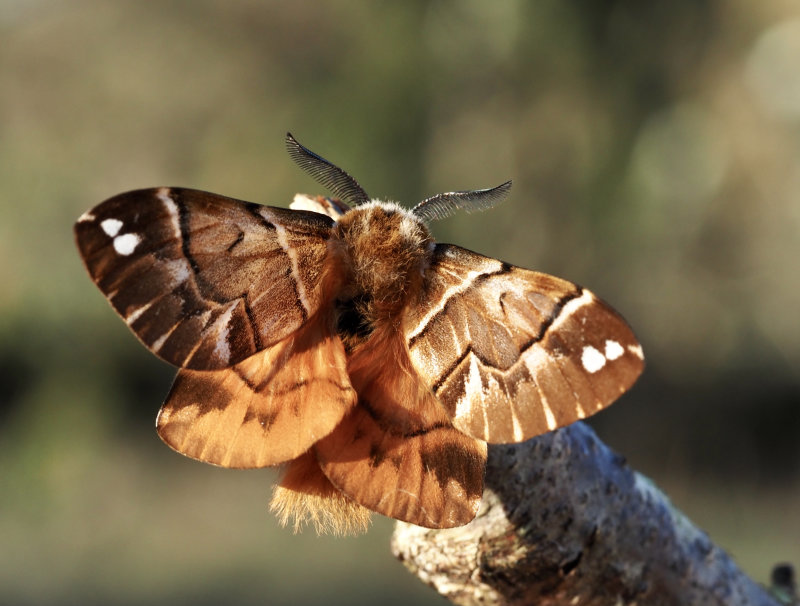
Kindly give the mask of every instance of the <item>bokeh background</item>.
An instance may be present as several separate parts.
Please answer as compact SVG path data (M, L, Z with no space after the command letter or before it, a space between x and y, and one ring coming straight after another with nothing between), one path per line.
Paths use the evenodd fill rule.
M633 390L592 422L604 440L662 487L682 510L760 582L778 560L800 563L800 239L800 8L786 0L644 3L636 0L436 1L322 3L243 0L209 1L0 0L0 604L435 604L443 601L412 577L389 554L390 521L377 518L369 535L353 539L322 538L281 529L267 509L273 472L220 470L181 458L160 443L153 429L155 414L174 373L137 343L85 275L72 240L72 223L83 211L121 190L160 185L181 185L276 205L287 205L295 192L322 193L286 156L282 139L286 131L355 175L372 195L413 203L437 192L515 183L510 201L486 214L458 216L433 226L437 238L588 285L622 312L638 332L649 360L645 375Z

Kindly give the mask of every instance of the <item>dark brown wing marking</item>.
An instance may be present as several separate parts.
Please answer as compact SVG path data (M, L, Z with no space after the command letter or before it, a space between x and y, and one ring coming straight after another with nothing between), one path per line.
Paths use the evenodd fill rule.
M172 364L200 371L228 367L279 341L298 329L322 305L321 277L332 220L323 214L266 207L195 190L162 188L128 192L105 201L81 217L75 226L78 246L91 277L134 332L153 352Z

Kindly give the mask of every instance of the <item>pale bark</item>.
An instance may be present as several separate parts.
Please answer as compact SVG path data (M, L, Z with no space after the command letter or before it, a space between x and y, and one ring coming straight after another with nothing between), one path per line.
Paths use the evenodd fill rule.
M392 541L392 552L414 573L456 604L507 605L583 605L778 606L778 602L740 570L729 556L688 520L648 479L628 468L623 458L609 450L584 423L578 423L521 444L490 447L483 504L477 518L465 527L435 531L398 522Z

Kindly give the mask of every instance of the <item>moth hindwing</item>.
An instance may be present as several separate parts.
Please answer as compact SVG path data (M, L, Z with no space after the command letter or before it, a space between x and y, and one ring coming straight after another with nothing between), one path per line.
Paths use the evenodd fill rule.
M159 434L170 447L192 458L227 467L285 466L285 474L272 499L281 521L311 522L320 530L352 532L365 528L368 510L434 529L466 524L476 515L482 491L487 443L518 442L588 416L609 405L635 382L644 367L642 348L621 316L589 291L559 278L513 266L448 244L435 244L424 222L462 209L477 210L496 204L509 190L510 182L491 189L435 195L408 211L395 204L370 199L354 178L288 137L287 148L301 166L352 203L321 197L297 196L290 210L253 204L195 190L172 188L137 190L113 197L81 216L75 226L78 248L91 277L136 336L155 354L181 369L156 422Z

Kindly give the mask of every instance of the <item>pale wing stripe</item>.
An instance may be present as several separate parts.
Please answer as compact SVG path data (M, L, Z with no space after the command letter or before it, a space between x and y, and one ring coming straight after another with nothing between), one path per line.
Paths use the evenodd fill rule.
M179 321L152 343L150 347L154 353L158 353L163 346L166 341L169 337L177 328L181 324L182 320Z
M559 360L553 357L541 346L535 345L522 354L525 363L531 376L536 377L540 368L545 364L551 364L558 372L561 376L565 385L569 386L572 393L574 403L576 410L577 418L582 419L587 416L580 402L580 398L573 385L567 378Z
M464 391L456 406L454 417L456 419L460 419L471 414L473 394L481 394L483 390L483 385L477 359L474 355L470 357L469 372L466 383L464 386Z
M480 408L482 413L484 428L484 434L489 438L491 434L491 426L489 416L489 412L488 407L484 404L483 399L484 394L481 392L481 404Z
M230 346L229 342L230 322L233 313L239 302L240 301L236 300L230 304L225 312L221 314L215 324L221 326L215 347L214 352L220 359L227 363L230 361Z
M527 352L545 337L547 333L585 303L570 306L573 301L587 299L589 303L594 300L590 292L586 298L586 292L576 286L577 290L562 297L552 310L550 317L540 324L540 332L525 344L520 351L520 357L506 369L499 368L478 356L479 361L486 367L491 368L506 374L516 367ZM438 379L432 382L432 390L436 394L449 377L470 353L474 353L471 342L458 357L457 356L449 368L439 375ZM420 360L414 346L415 337L420 335L427 329L424 323L407 342L413 359L424 366L424 361ZM494 272L483 272L482 275L489 277L505 271L505 264L501 264L501 268ZM457 339L455 344L460 345ZM472 281L467 286L472 286ZM560 301L566 301L563 305Z
M161 261L160 266L169 277L170 281L164 285L173 290L181 284L189 279L192 274L191 266L186 258L182 257L177 259Z
M535 381L535 386L540 395L540 402L546 418L546 422L549 430L554 430L558 425L551 407L544 392L541 388L539 381Z
M171 195L171 190L168 188L161 188L156 191L156 196L164 205L170 217L173 228L175 238L182 241L183 238L180 226L179 210L177 205Z
M627 348L629 351L641 360L644 360L644 356L642 348L640 344L634 345L628 345Z
M257 307L262 299L268 297L272 294L274 289L282 290L283 286L279 281L274 281L261 291L262 292L251 300L249 302L250 307L253 308Z
M300 277L298 252L295 247L291 246L288 241L286 229L281 224L269 211L266 207L259 209L260 214L275 227L276 231L277 240L282 249L289 259L292 274L292 278L295 284L299 300L305 311L307 316L312 314L312 310L307 295L304 282Z
M535 378L539 373L540 369L552 363L549 355L542 347L534 346L523 353L519 361L523 362L527 368L530 375Z
M516 410L516 405L513 400L509 400L509 408L511 416L512 422L512 427L513 435L515 442L519 442L523 441L524 433L519 420Z
M488 271L484 268L470 271L465 278L461 280L455 285L446 290L440 299L437 305L429 309L423 318L418 322L416 327L406 336L407 342L411 343L419 334L423 332L430 321L443 311L449 300L453 297L461 294L471 288L475 280L484 275L488 275L502 268L502 263L497 261L497 267L493 270ZM444 271L444 268L439 269Z
M501 387L506 401L509 406L509 410L512 421L512 430L515 441L520 443L524 438L524 432L520 423L516 399L512 397L508 390L508 386L506 380L503 380L501 385L493 375L490 375L490 389L497 389Z
M149 309L153 306L153 305L158 299L154 299L130 313L126 316L125 321L129 326L132 324L140 317Z
M535 345L523 354L520 359L515 365L520 362L524 363L531 378L532 383L540 395L540 400L543 412L544 412L548 429L553 430L557 425L556 420L551 407L543 391L540 386L540 375L542 370L551 365L553 361L548 353L544 348Z
M154 341L150 347L153 352L156 353L161 349L166 341L175 330L184 322L185 318L180 318L171 328ZM200 317L204 325L211 312L210 310L203 313ZM192 358L191 356L202 343L202 339L199 339L197 344L186 359Z
M559 329L560 325L581 307L595 303L596 299L590 291L583 289L579 297L570 299L561 309L557 311L557 315L549 326L545 332L551 331Z
M588 416L581 403L581 398L578 394L572 381L569 380L566 375L562 363L564 359L554 360L555 366L562 378L565 384L569 386L572 393L574 404L576 408L576 414L578 419L583 419Z
M209 310L202 314L202 323L204 327L201 331L201 338L197 339L197 341L193 347L180 365L181 367L185 367L192 358L197 351L204 343L204 338L202 338L203 333L207 330L207 321L212 312Z

